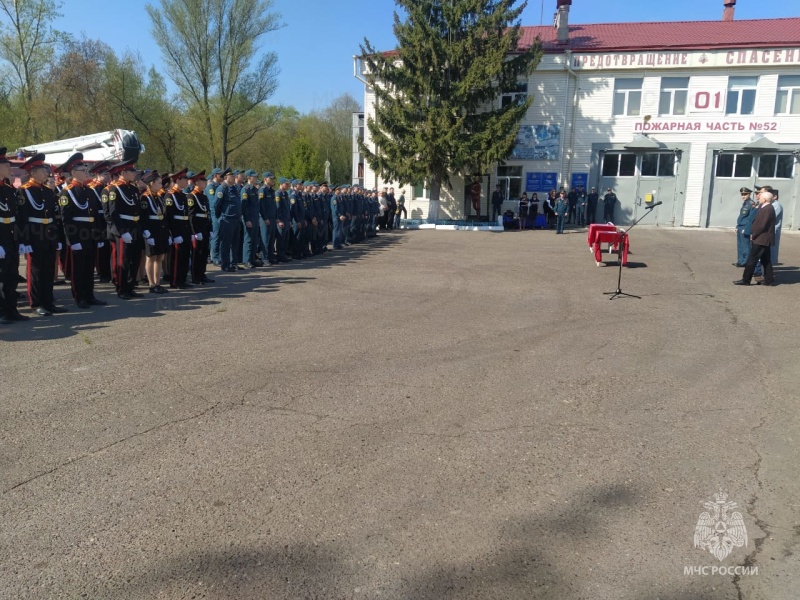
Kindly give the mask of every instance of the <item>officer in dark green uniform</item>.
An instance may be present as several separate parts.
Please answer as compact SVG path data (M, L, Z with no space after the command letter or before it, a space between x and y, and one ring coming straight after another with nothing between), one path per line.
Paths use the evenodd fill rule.
M752 223L757 209L753 204L751 198L752 190L746 187L741 187L740 192L742 203L736 225L737 247L737 260L733 265L737 267L744 267L750 250L750 239Z

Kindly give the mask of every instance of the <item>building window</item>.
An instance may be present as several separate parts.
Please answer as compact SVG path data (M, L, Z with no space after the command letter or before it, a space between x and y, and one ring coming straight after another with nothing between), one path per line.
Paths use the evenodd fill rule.
M641 169L641 176L646 177L674 177L675 155L672 153L647 153L642 156Z
M726 107L726 114L750 115L755 113L754 112L758 80L757 76L748 76L744 77L729 77Z
M497 182L500 186L506 200L519 198L521 194L522 182L522 166L497 166Z
M626 78L615 80L613 110L613 115L619 115L638 116L640 113L643 78Z
M689 82L689 77L662 77L661 82L661 88L659 108L659 115L682 115L686 114L686 110Z
M775 110L776 114L800 114L800 75L780 75L778 81L778 85Z
M519 82L512 90L504 91L501 95L501 108L505 108L510 105L514 104L519 105L525 102L527 98L528 86L527 82Z
M602 177L634 177L636 169L636 155L633 153L613 153L609 152L604 154L602 172Z
M424 199L428 198L428 191L423 182L419 182L413 185L413 199Z
M759 178L773 178L789 179L793 178L794 156L788 153L786 154L764 154L759 158L758 173Z
M751 178L753 167L753 155L749 154L727 153L718 155L716 171L717 178Z

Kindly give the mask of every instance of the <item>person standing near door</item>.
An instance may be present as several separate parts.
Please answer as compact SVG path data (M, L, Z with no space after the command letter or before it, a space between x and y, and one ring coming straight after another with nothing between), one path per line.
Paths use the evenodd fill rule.
M504 199L500 184L498 184L495 190L492 195L491 201L492 207L492 220L497 221L498 216L502 214L502 206Z
M591 187L591 192L587 196L587 219L586 224L589 225L596 223L597 206L599 201L599 195L595 187Z
M607 222L613 223L614 219L614 215L615 209L618 199L616 195L610 186L607 190L607 194L605 195L603 200L604 204L604 221Z

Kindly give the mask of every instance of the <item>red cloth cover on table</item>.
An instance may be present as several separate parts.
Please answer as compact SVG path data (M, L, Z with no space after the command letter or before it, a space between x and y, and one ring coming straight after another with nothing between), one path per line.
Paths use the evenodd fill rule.
M589 229L588 240L590 248L594 253L596 262L600 263L602 259L602 251L601 246L603 243L610 244L614 251L618 251L620 243L622 247L622 265L627 265L627 259L629 248L629 236L623 231L617 230L616 226L610 225L592 224Z

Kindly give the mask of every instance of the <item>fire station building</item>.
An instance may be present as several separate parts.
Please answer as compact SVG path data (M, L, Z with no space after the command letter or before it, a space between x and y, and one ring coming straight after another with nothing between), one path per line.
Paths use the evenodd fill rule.
M554 27L523 27L521 46L542 40L544 58L529 79L496 99L499 104L517 101L522 94L534 97L519 132L513 156L481 176L481 216L489 213L491 193L499 183L506 199L505 207L516 211L516 201L523 191L543 197L551 188L596 187L601 197L611 187L621 202L614 222L629 223L641 215L647 200L662 201L647 222L661 226L734 227L741 202L739 188L768 184L777 189L784 208L784 228L800 228L800 18L738 21L733 19L734 0L725 0L722 21L659 22L576 25L568 23L570 0L559 0ZM457 220L478 217L470 199L469 182L453 176L453 189L443 189L437 218ZM424 183L404 189L410 218L425 219L437 209L430 207ZM393 185L379 179L357 154L354 158L354 181L371 188ZM374 95L367 87L364 104L367 118L374 113ZM355 133L370 139L362 120Z

